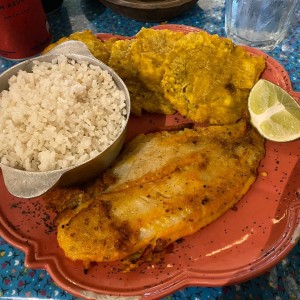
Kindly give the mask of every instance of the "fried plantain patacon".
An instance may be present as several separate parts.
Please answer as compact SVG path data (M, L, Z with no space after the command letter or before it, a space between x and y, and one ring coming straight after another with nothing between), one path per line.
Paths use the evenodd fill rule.
M242 117L247 117L248 113L247 108L247 100L250 90L257 81L265 66L265 61L263 57L253 56L241 47L233 44L231 40L214 35L210 35L205 32L192 32L187 34L176 42L172 50L168 52L163 66L164 70L163 78L161 83L165 96L181 114L197 122L213 124L227 124L234 123Z
M165 30L158 30L146 28L142 28L136 36L136 40L131 49L132 53L132 58L136 66L139 71L140 78L149 89L156 92L161 91L161 81L164 73L163 64L165 60L166 56L173 47L175 42L184 36L184 33L163 29Z
M167 101L161 91L151 91L141 79L140 71L132 57L132 49L138 39L132 39L130 40L121 40L117 41L112 45L110 58L108 62L109 66L116 71L126 84L130 94L131 100L131 111L134 115L141 116L143 111L154 113L168 114L175 113L169 101Z
M63 38L47 47L44 54L57 45L68 40L79 40L86 44L93 55L114 69L126 83L131 97L131 111L134 115L141 116L144 111L152 113L172 114L176 111L194 121L211 124L228 124L236 122L242 117L248 117L247 100L250 90L258 79L265 66L264 58L250 55L244 48L234 45L231 40L203 32L193 32L186 34L165 29L159 30L146 28L142 28L134 39L124 40L119 40L115 36L109 39L101 40L89 30L73 33L69 37Z
M175 110L170 102L165 97L161 87L161 82L164 71L163 67L163 63L168 52L172 49L175 42L179 39L184 36L184 33L167 30L158 30L146 28L142 28L136 36L136 40L132 45L131 52L132 59L139 72L139 78L148 90L153 92L155 96L154 98L149 97L149 91L146 96L144 93L144 110L150 112L154 112L166 114L173 114Z
M233 125L202 127L174 132L160 132L137 136L126 145L123 152L112 167L104 173L103 182L105 187L103 192L93 194L91 190L99 191L98 183L90 186L89 198L76 206L63 210L58 217L58 230L57 237L59 245L64 251L66 256L72 260L82 260L86 265L90 262L104 262L141 256L145 250L160 251L176 240L196 232L222 215L239 201L255 181L259 164L264 155L264 139L250 126L243 121ZM74 191L69 195L76 198Z

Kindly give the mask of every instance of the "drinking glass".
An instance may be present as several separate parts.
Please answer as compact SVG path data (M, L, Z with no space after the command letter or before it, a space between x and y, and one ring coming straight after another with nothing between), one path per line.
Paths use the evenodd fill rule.
M300 0L226 0L225 13L225 30L228 37L238 44L242 44L258 48L264 51L268 51L274 49L275 46L283 40L287 32L297 6Z

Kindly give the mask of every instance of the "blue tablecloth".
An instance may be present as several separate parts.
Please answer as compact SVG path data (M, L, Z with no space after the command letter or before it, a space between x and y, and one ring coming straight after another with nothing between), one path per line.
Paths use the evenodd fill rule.
M265 274L254 279L238 285L214 288L204 287L191 287L180 290L167 297L171 299L273 299L300 299L300 244L298 243L288 256ZM135 21L119 15L106 8L96 0L65 0L62 7L57 11L47 16L54 41L75 31L90 29L95 32L105 32L126 35L135 35L142 26L147 27L157 25L157 23L146 23ZM25 298L36 299L77 299L57 286L46 271L27 269L24 265L24 254L0 237L0 299L21 299ZM180 16L168 21L169 23L184 24L199 27L211 33L215 33L225 37L224 24L224 0L200 0L194 8ZM298 9L295 15L293 23L285 40L273 50L269 54L283 65L289 74L294 90L300 91L300 14ZM12 66L15 62L10 61L0 58L0 73Z

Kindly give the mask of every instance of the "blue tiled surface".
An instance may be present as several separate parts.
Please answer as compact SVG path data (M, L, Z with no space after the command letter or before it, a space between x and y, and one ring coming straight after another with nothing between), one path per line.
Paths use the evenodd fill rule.
M289 255L271 270L259 277L241 284L225 287L212 288L206 287L191 287L178 291L167 297L169 299L256 299L269 300L300 299L300 247L299 242ZM135 35L142 26L150 27L158 23L146 23L135 21L119 15L104 7L96 0L65 0L61 9L49 15L48 18L54 41L75 31L90 29L96 32L106 32L124 35ZM0 299L7 299L72 299L77 299L61 289L55 284L47 272L43 270L35 270L24 268L24 254L19 250L13 247L0 237ZM224 37L224 1L200 0L194 8L186 13L169 21L169 23L184 24L199 27L211 33L216 33ZM300 16L298 11L295 15L292 26L286 39L269 54L281 63L288 72L294 89L300 92ZM15 63L0 58L0 73Z

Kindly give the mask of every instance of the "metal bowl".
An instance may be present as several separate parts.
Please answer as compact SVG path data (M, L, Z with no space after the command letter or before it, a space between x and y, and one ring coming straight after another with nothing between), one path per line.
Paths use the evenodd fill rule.
M126 86L122 80L113 70L93 56L83 42L73 41L69 41L55 47L47 54L33 58L17 64L0 75L0 92L5 89L8 89L8 81L10 77L14 75L20 70L24 70L28 72L32 71L33 61L35 60L47 62L51 62L56 57L62 54L71 59L78 61L86 61L91 64L99 66L104 70L107 70L115 82L118 88L125 93L127 114L124 128L121 129L118 136L109 147L95 157L75 166L57 170L41 172L32 172L13 168L0 163L0 167L2 170L5 186L12 195L23 198L31 198L39 196L43 194L54 186L68 186L83 183L97 176L113 162L119 153L124 143L127 125L130 113L130 98L128 90Z

